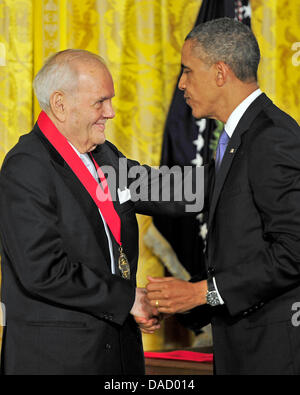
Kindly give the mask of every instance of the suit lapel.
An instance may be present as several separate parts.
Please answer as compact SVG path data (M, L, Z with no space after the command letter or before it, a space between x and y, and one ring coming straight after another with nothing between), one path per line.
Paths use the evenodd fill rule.
M239 134L234 134L230 140L226 150L220 167L218 172L215 176L215 182L212 195L209 211L209 217L208 228L210 228L211 222L213 218L215 211L220 195L222 189L233 160L236 153L241 143L241 138Z
M109 266L110 266L110 256L106 233L97 207L89 194L71 169L61 156L44 136L36 124L33 130L49 153L51 157L53 165L67 186L70 190L82 209L88 219L95 234L98 243L104 255Z
M272 102L265 94L261 94L249 107L244 114L238 124L228 145L223 158L220 168L218 172L215 176L215 183L210 204L209 211L208 229L210 229L222 189L232 164L234 158L241 144L242 139L242 135L250 128L252 123L257 116L267 105L272 104Z

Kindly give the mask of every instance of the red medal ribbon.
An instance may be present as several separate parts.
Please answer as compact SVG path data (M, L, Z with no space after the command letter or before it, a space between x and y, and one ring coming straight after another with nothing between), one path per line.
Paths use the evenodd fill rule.
M121 239L121 221L119 216L114 207L106 178L100 167L92 156L92 159L95 165L103 187L104 196L106 196L106 199L99 199L97 195L97 189L99 192L99 185L98 183L91 174L80 158L71 146L65 136L62 135L44 111L42 111L39 116L37 122L41 131L47 139L69 166L85 188L101 212L105 220L115 239L121 247L122 246Z

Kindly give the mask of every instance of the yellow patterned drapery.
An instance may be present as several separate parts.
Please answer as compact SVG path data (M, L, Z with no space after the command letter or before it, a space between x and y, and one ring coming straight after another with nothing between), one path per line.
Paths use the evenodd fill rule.
M116 97L114 104L117 115L108 127L107 136L124 154L145 163L155 165L159 163L164 122L180 68L180 50L185 36L193 25L202 0L17 0L0 0L0 164L6 152L17 142L20 135L30 130L39 110L33 99L31 86L33 76L51 53L70 47L87 49L99 53L106 59L116 84ZM275 102L300 122L299 107L300 66L295 66L292 61L295 50L291 49L295 42L300 42L300 0L273 0L269 1L252 0L253 16L253 27L262 49L262 63L259 74L261 86ZM140 286L145 285L146 273L160 276L163 272L162 267L142 242L142 237L149 225L150 219L140 218L141 240L140 268L138 277ZM164 339L161 331L158 335L144 337L145 349L163 348Z
M0 42L5 49L3 52L5 56L1 63L0 70L0 162L1 164L5 154L16 142L21 134L26 132L32 128L32 74L33 44L32 37L33 33L32 12L32 6L31 1L24 0L22 1L0 1Z
M300 77L300 0L273 0L269 1L261 0L251 0L253 16L252 21L252 28L258 40L261 49L262 57L259 72L259 82L261 87L269 96L273 100L275 104L288 113L300 124L300 97L299 93Z

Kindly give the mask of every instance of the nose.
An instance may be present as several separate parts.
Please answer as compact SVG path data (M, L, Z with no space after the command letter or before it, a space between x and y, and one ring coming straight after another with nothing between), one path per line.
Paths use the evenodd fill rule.
M105 104L104 112L103 114L105 118L110 119L111 119L115 117L115 112L113 108L111 100L107 100Z
M184 73L183 73L180 78L178 85L178 88L183 91L186 89L186 84L185 77Z

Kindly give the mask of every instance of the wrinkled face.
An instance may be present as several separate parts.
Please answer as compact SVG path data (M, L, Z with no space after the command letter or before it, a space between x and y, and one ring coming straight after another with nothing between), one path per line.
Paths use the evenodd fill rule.
M183 72L178 85L180 90L184 91L184 96L187 103L192 109L193 116L196 118L215 118L216 110L216 104L219 92L216 83L216 70L214 65L209 66L203 62L200 58L196 57L196 53L193 47L193 43L191 40L187 40L184 45L182 51L182 62Z
M65 126L66 134L67 138L78 148L81 153L89 152L95 149L97 145L105 143L105 129L107 120L112 119L115 115L112 105L112 99L114 96L114 87L112 78L107 68L99 62L95 62L85 63L78 68L78 88L73 93L66 96L66 104L67 114Z

